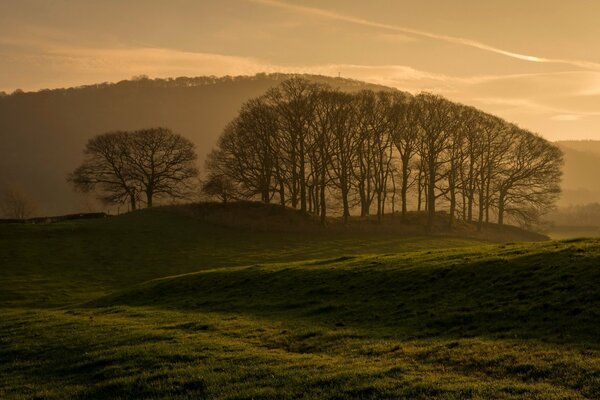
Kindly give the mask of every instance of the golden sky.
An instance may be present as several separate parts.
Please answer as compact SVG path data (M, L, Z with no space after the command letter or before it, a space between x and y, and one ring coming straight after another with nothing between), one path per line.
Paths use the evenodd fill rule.
M346 77L384 84L413 92L428 90L496 114L551 139L600 139L600 0L478 0L297 1L261 0L144 0L0 0L0 90L10 92L17 88L33 90L121 80L142 74L158 77L253 74L259 72L304 72Z

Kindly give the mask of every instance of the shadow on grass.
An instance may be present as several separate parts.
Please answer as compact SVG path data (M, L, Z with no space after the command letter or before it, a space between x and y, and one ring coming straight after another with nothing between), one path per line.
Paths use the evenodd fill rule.
M566 245L555 252L522 255L519 251L508 250L502 255L459 262L455 259L428 261L415 266L411 260L378 258L357 260L345 257L281 270L275 267L255 267L230 270L214 270L146 283L135 289L88 303L87 307L105 307L123 305L247 314L283 320L303 320L330 325L352 327L412 339L435 337L458 338L483 336L498 338L535 338L550 342L600 344L600 293L596 285L600 280L600 255ZM340 264L350 259L352 264Z

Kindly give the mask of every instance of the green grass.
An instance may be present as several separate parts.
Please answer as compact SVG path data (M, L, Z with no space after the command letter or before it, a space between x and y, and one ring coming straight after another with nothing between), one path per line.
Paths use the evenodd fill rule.
M568 227L560 226L551 228L547 235L554 240L560 240L576 238L595 237L600 237L600 227Z
M469 398L552 399L600 398L600 239L498 245L450 237L397 237L382 233L278 233L251 232L207 224L184 215L158 209L105 220L34 226L0 226L0 399L208 398L213 399L370 399L418 398L461 399Z

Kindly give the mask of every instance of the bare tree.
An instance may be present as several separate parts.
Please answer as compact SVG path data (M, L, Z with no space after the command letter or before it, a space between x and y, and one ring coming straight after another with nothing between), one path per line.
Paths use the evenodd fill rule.
M231 200L235 198L235 183L231 179L224 175L219 175L212 173L207 179L202 182L201 190L205 195L213 197L217 197L221 202L226 203Z
M127 154L127 161L129 172L135 182L139 184L145 195L147 207L152 207L155 197L164 196L175 199L182 199L189 195L192 189L191 185L192 181L198 174L196 163L197 157L193 143L182 136L174 133L170 130L165 128L153 128L149 129L139 130L128 136L128 145L130 150Z
M505 213L511 215L524 224L534 222L541 215L551 210L552 205L560 194L560 181L563 158L561 150L540 137L512 126L513 136L511 151L506 153L506 160L499 174L495 188L498 194L498 224L503 226Z
M128 201L132 210L136 210L138 206L139 195L141 188L140 184L134 178L128 160L130 156L131 149L129 145L129 137L132 133L121 131L116 131L99 135L89 140L84 149L84 162L73 173L69 174L68 181L72 183L76 190L86 193L97 190L99 199L107 204L121 204Z
M473 209L477 187L477 180L476 165L479 155L482 151L481 147L482 143L480 139L479 122L481 118L481 112L472 107L468 107L462 106L458 116L458 125L457 129L461 130L463 138L462 160L462 164L458 172L459 173L463 212L463 219L471 223L473 219Z
M82 165L69 175L68 180L79 190L84 192L98 191L100 199L107 203L118 204L129 201L132 211L138 207L140 193L144 193L147 207L152 207L155 196L164 196L177 199L183 198L190 193L192 183L198 172L195 163L197 158L193 143L163 127L132 132L112 132L93 137L87 144L84 151L85 159Z
M357 159L357 148L358 142L357 138L355 105L352 101L352 95L336 92L332 99L336 104L335 114L332 116L331 131L331 166L330 170L331 182L340 192L342 204L342 217L345 224L350 216L350 193L355 185L354 178Z
M476 168L477 172L478 202L478 230L482 230L483 222L488 223L490 219L489 215L492 204L492 182L499 172L499 165L509 150L511 141L507 134L506 123L500 119L486 114L480 121L480 133L479 138L480 142Z
M299 202L301 211L307 212L307 180L306 176L307 156L307 145L310 132L310 127L313 116L318 86L303 78L293 78L283 82L280 86L269 91L266 96L273 106L278 115L281 130L280 143L280 149L289 177L288 183L292 208L296 208Z
M259 194L262 202L269 203L274 192L278 192L281 198L284 199L284 184L279 159L277 135L279 131L278 119L272 106L261 99L255 99L244 104L237 118L229 124L219 140L218 151L210 154L207 160L207 167L210 173L227 177L231 180L239 183L239 188L243 197L250 198Z
M0 211L5 218L23 220L32 217L37 211L37 207L28 195L20 188L14 185L8 185L0 190Z
M417 98L421 106L419 117L420 132L421 134L419 150L419 154L423 162L426 169L425 174L427 181L427 207L428 215L426 228L428 232L432 230L436 212L436 199L440 194L436 192L436 188L440 180L443 179L442 168L448 161L444 156L451 143L453 124L455 123L454 108L452 103L441 97L426 93L418 95Z
M405 219L407 211L407 196L409 187L410 177L412 172L411 168L413 159L417 152L419 136L419 126L418 121L420 110L419 103L411 96L395 93L393 99L392 106L387 115L392 140L399 154L400 164L401 186L400 190L402 206L402 218Z

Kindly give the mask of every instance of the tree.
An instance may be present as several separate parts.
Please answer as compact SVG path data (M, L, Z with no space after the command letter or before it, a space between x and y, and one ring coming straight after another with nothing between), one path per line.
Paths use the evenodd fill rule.
M129 161L131 149L129 138L133 133L122 131L116 131L99 135L89 140L84 149L84 162L72 173L68 177L68 181L78 190L85 193L97 190L99 199L107 204L121 204L128 201L132 210L136 210L138 206L139 195L141 188L140 184L134 179Z
M499 171L499 165L510 149L511 140L508 134L507 124L499 118L489 115L484 115L480 120L479 133L479 146L476 165L478 194L478 230L482 230L483 222L488 223L490 219L489 214L492 203L492 184Z
M13 185L9 185L0 192L0 210L5 218L23 220L31 217L36 213L37 208L33 201L27 196L23 190Z
M329 173L332 185L338 189L340 193L342 204L342 216L344 223L347 223L350 216L350 193L355 185L354 177L357 160L357 144L358 146L356 123L356 115L354 105L352 101L352 96L344 93L335 92L330 95L330 100L336 103L335 111L332 116L331 127L331 133L330 164Z
M193 143L163 127L129 132L118 131L104 134L94 137L88 142L84 151L85 161L68 178L75 188L84 192L98 191L100 199L109 204L120 204L128 200L133 211L137 208L141 194L145 194L146 207L152 207L155 197L169 197L175 199L181 199L191 192L191 184L198 173L195 163L197 158Z
M319 86L301 78L293 78L283 82L280 86L269 91L266 96L277 114L281 130L279 139L280 153L284 159L283 163L287 164L287 171L289 175L288 184L292 207L296 208L299 202L302 212L307 212L307 189L306 166L307 149L311 122L314 116L314 109Z
M431 232L436 213L436 199L438 196L436 189L438 182L443 179L442 166L449 161L444 156L451 143L452 132L455 121L455 117L453 112L454 108L452 103L442 97L426 93L417 96L420 106L419 121L421 138L420 138L419 155L423 161L425 169L425 176L427 183L426 192L428 216L426 230Z
M209 196L213 196L218 198L221 202L226 203L235 197L235 185L233 181L224 175L220 175L213 173L202 183L201 189L203 193Z
M135 182L139 184L146 197L146 207L152 207L154 198L164 196L176 199L182 199L189 195L192 190L191 184L193 179L199 174L196 165L197 157L193 143L182 136L174 133L170 130L165 128L155 128L140 130L128 136L128 142L130 150L127 154L127 164L129 173Z
M407 197L411 172L411 165L415 154L416 156L419 137L419 129L418 121L420 110L419 103L411 96L398 93L394 93L392 106L387 115L391 137L398 153L401 164L399 169L401 177L401 184L402 218L406 220L407 206Z
M238 183L241 197L250 198L259 194L262 202L269 203L274 192L277 190L282 200L285 196L281 171L283 167L277 160L280 155L277 150L278 120L271 105L260 99L254 99L244 104L239 114L225 129L218 143L218 150L212 152L207 159L206 166L210 174L214 174L225 177Z
M522 224L527 225L537 220L539 216L549 211L561 192L560 185L561 169L563 162L563 156L561 150L540 137L512 126L513 133L512 150L506 153L505 162L499 174L495 188L498 194L498 224L503 226L505 213L511 215Z

